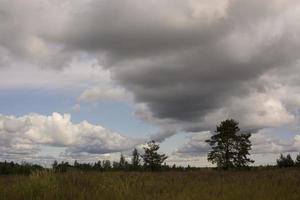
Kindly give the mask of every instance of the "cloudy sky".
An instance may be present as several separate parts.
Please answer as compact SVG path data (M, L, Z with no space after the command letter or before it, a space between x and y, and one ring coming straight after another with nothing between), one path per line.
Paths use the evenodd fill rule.
M0 159L48 163L54 160L67 160L94 161L98 159L117 159L121 151L126 155L135 147L140 148L142 144L151 139L160 142L161 150L167 153L169 157L168 162L185 165L208 166L206 155L210 148L203 141L210 137L217 124L228 118L233 118L239 121L242 131L252 131L253 157L257 164L269 164L274 162L279 153L300 153L299 109L300 105L300 1L293 0L150 0L0 0Z

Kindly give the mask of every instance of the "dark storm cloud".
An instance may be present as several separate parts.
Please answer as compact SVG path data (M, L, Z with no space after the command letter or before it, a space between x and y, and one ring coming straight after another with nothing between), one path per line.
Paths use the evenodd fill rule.
M172 120L176 123L182 123L183 130L199 131L211 127L205 120L211 114L226 108L227 110L212 119L219 120L223 117L234 117L248 120L240 116L249 114L237 112L250 110L261 105L249 105L249 110L243 107L236 109L232 103L232 98L240 98L244 101L255 92L260 94L259 89L265 87L255 83L264 75L270 71L279 68L287 69L296 64L300 57L298 53L300 49L297 25L299 3L295 1L224 1L223 7L218 7L218 2L198 1L137 1L133 0L119 1L94 1L73 18L74 22L69 24L69 31L64 40L65 44L72 49L83 49L97 54L104 64L111 69L116 80L134 94L136 102L146 104L154 118ZM253 123L245 122L249 128L260 128L274 125L275 121L271 119L266 119L266 126L252 119ZM283 106L279 102L277 111L286 114ZM263 93L267 95L267 88Z
M29 55L44 59L50 66L56 55L63 55L61 60L69 59L76 52L85 52L97 57L100 64L109 69L113 74L113 78L121 85L134 94L136 103L144 104L148 113L138 112L144 116L148 116L149 121L163 127L173 125L171 133L175 123L177 129L188 131L210 130L218 121L228 117L237 118L243 126L252 129L275 126L281 123L290 123L295 119L294 110L300 103L289 99L282 99L280 95L290 92L299 93L300 89L283 83L287 76L277 71L299 70L300 47L299 30L298 26L300 6L298 1L294 0L286 1L281 0L253 1L231 0L225 1L209 0L174 0L165 0L161 1L153 0L142 1L138 0L99 0L87 0L80 3L69 4L65 1L67 10L63 12L61 5L56 2L57 6L50 6L56 15L47 13L47 17L26 21L26 31L18 37L13 36L25 29L7 24L3 24L0 32L13 38L21 38L19 42L5 43L6 39L0 40L4 47L14 53L23 48L23 41L30 41L21 56ZM3 18L12 19L11 13L16 13L15 9L7 14L10 9L4 7ZM46 22L52 22L53 28L42 26ZM38 53L47 48L45 55ZM31 12L32 5L26 10ZM23 36L30 39L23 40ZM55 21L50 19L55 16Z
M119 59L138 59L142 57L155 56L162 52L166 53L173 50L177 51L199 45L199 44L208 42L212 38L212 35L221 34L221 30L216 32L211 26L218 26L218 24L212 24L202 23L201 27L197 25L190 15L190 9L184 1L138 1L134 0L116 1L103 0L101 1L94 1L85 9L83 9L74 16L73 23L69 24L69 33L65 40L71 47L95 51L100 50L108 54L108 59L113 62L119 62ZM185 21L190 20L193 22L177 22L181 20ZM182 25L179 23L186 23Z

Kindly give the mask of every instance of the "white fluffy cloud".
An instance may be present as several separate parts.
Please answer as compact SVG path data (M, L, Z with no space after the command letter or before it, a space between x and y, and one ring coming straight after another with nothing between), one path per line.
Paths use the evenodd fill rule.
M65 147L68 154L77 153L100 154L117 152L129 150L139 142L133 139L127 138L109 130L99 125L93 125L86 121L75 124L71 122L71 116L67 114L62 115L58 113L53 113L52 115L47 116L36 114L31 114L19 117L9 116L0 116L0 127L1 155L20 155L20 156L28 154L37 154L40 150L40 146L44 145L52 147Z

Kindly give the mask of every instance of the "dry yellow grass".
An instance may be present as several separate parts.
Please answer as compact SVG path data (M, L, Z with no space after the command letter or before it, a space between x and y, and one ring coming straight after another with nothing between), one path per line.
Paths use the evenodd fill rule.
M75 171L66 173L56 174L49 172L41 172L28 176L0 176L0 199L10 199L15 200L22 199L26 200L35 199L87 199L91 200L95 199L114 200L124 199L127 200L154 200L158 199L167 200L188 200L192 199L203 200L300 200L300 169L281 169L227 172L211 170L207 169L193 172L159 172L155 173L147 172L81 172Z

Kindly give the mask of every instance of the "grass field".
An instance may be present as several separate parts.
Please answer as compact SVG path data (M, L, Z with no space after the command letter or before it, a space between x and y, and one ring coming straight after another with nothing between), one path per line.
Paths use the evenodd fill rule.
M102 199L108 200L117 199L136 200L134 199L152 200L159 199L166 200L170 199L175 200L187 200L191 199L204 200L284 200L288 199L295 200L300 200L300 169L277 169L246 171L234 171L228 172L205 169L205 170L190 172L158 172L154 173L148 172L80 172L76 171L64 173L39 172L29 176L12 175L0 176L0 199L10 199L15 200L22 199L26 200L35 199Z

